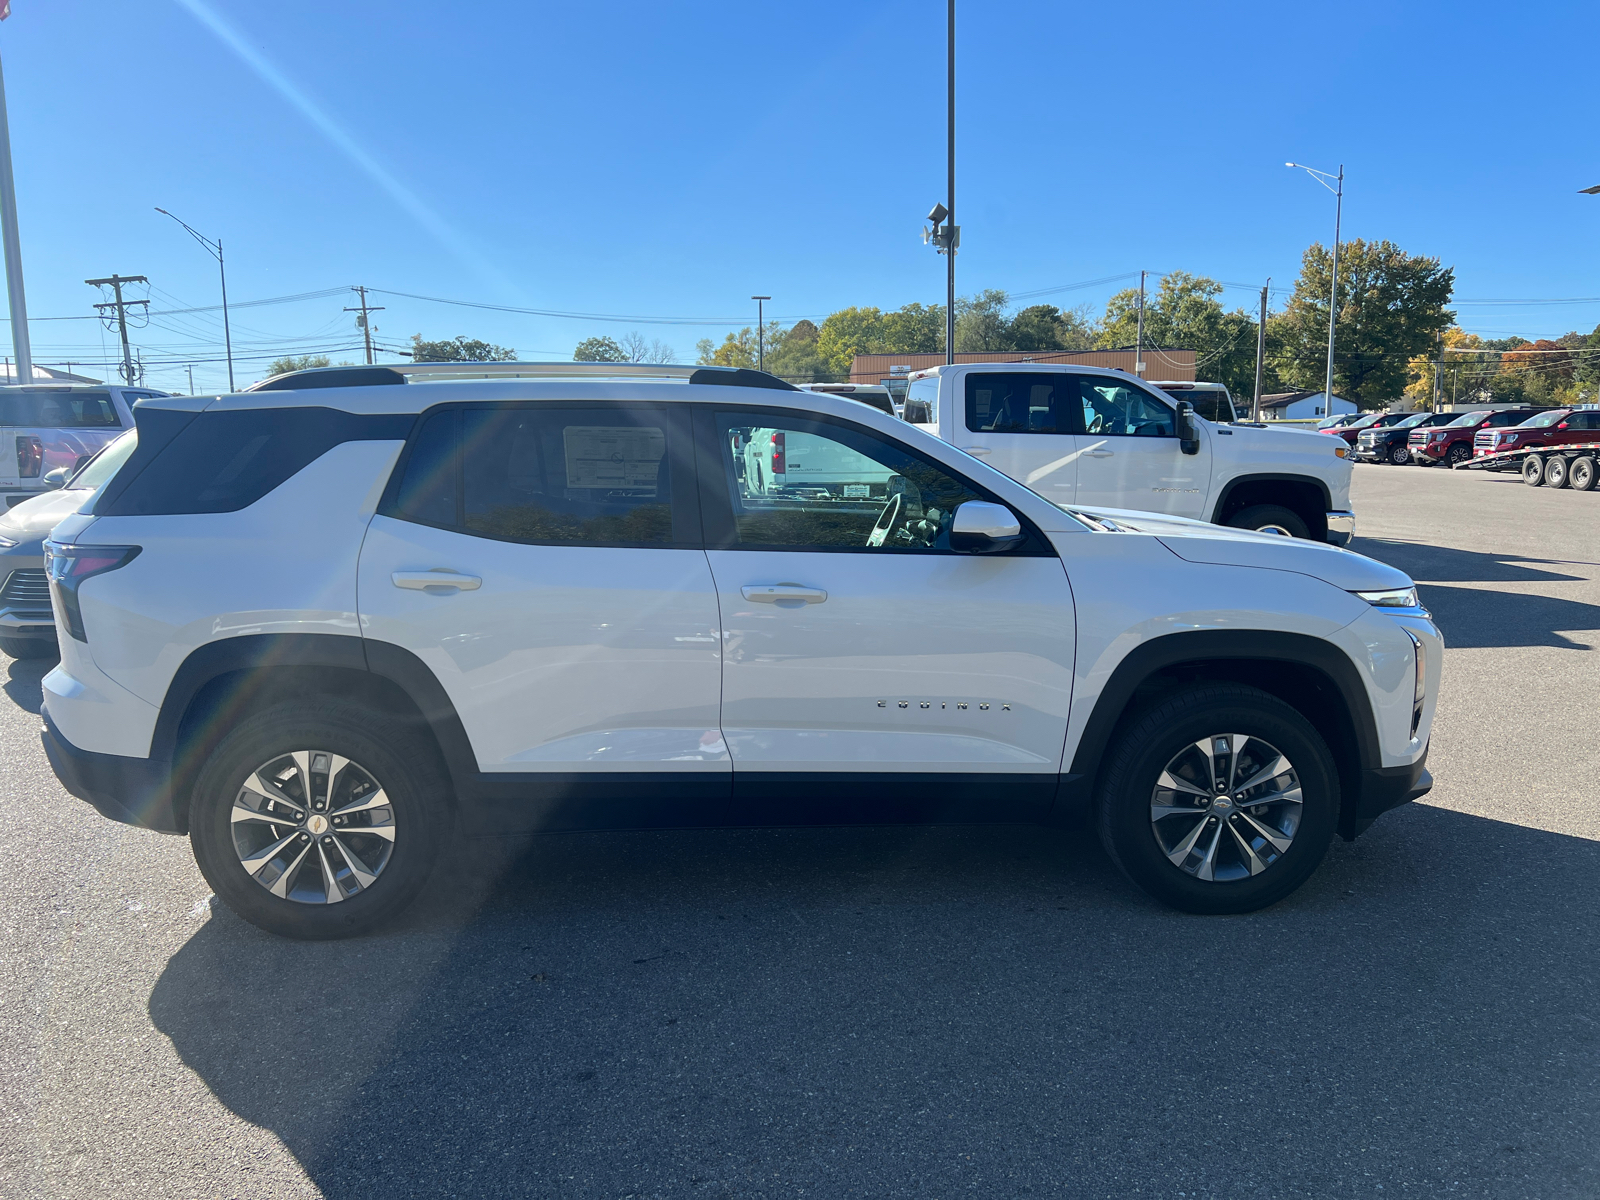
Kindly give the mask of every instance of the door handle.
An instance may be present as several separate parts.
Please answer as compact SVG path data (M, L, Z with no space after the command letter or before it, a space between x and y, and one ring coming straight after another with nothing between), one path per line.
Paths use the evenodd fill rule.
M1085 452L1087 457L1104 458L1114 456L1114 450L1094 449Z
M974 446L965 448L965 452L971 455L980 457L988 455L992 453L992 449L987 447Z
M747 585L741 588L741 593L746 600L754 602L775 603L786 601L797 601L809 604L826 602L828 595L827 591L794 584L779 584L775 585Z
M482 582L480 577L463 574L447 568L436 568L426 571L398 571L391 574L393 585L402 589L427 591L433 594L443 594L447 591L467 591L480 589Z

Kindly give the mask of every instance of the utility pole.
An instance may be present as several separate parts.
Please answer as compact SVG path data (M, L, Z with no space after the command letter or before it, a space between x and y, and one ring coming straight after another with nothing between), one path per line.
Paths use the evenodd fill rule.
M1442 384L1442 330L1438 336L1438 350L1434 367L1433 395L1432 412L1437 413L1440 407Z
M956 316L955 254L959 241L959 227L956 223L955 193L956 187L955 150L955 128L956 110L955 91L956 69L956 0L948 0L947 51L947 196L949 239L947 256L946 362L953 365Z
M1335 335L1337 308L1337 294L1340 232L1342 217L1342 197L1343 165L1341 162L1337 178L1336 203L1336 225L1332 256L1329 343L1326 373L1326 394L1325 407L1331 413L1332 408L1335 348Z
M1252 423L1260 423L1260 410L1263 394L1265 335L1268 307L1268 297L1271 281L1269 276L1265 285L1261 290L1260 313L1258 328L1258 340L1254 394L1251 418Z
M751 296L758 301L758 370L764 371L764 301L772 296Z
M187 364L188 380L188 394L192 396L194 394L193 375L193 364Z
M364 333L366 365L374 364L369 313L384 310L383 306L371 306L366 303L366 286L355 286L350 289L359 292L361 302L359 308L347 307L342 311L351 312L358 312L357 323Z
M9 132L9 123L5 103L3 73L0 73L0 236L2 236L10 315L17 370L15 382L26 385L33 383L30 340L27 317ZM3 12L9 13L8 5Z
M1135 374L1142 379L1146 369L1142 354L1142 347L1146 285L1146 272L1141 270L1137 313L1135 367Z
M122 285L126 283L148 283L147 278L142 276L122 277L114 273L111 277L84 281L91 286L112 286L116 298L114 302L98 303L94 306L97 310L114 309L120 335L123 360L120 372L125 382L131 385L136 382L137 375L129 343L126 318L126 308L138 304L149 305L147 300L124 301L122 294Z

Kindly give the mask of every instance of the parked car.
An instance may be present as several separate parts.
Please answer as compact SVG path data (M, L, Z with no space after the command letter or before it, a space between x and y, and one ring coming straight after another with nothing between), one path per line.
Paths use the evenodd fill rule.
M1413 461L1408 442L1412 431L1445 425L1455 419L1455 415L1450 413L1418 412L1386 426L1370 426L1360 432L1357 438L1355 456L1359 461L1386 462L1396 465L1405 465Z
M1545 410L1510 428L1485 427L1474 435L1474 456L1479 457L1514 450L1527 450L1600 441L1600 410L1588 409L1560 408L1552 410ZM1519 471L1523 467L1519 461L1498 469L1492 466L1486 469Z
M1359 412L1336 414L1325 418L1317 423L1315 427L1317 431L1323 432L1350 424L1366 415Z
M0 385L0 492L7 508L49 490L44 481L51 471L65 468L70 472L124 430L132 427L131 407L138 399L167 395L158 391L111 386L61 385Z
M1020 363L946 365L913 373L907 399L907 421L919 410L919 426L986 462L1056 503L1150 510L1343 545L1353 533L1354 516L1349 507L1350 460L1345 445L1305 430L1216 424L1194 415L1185 403L1125 372L1074 365Z
M111 477L132 452L137 432L130 428L70 474L57 467L56 489L27 499L0 514L0 651L13 659L51 657L57 653L56 635L44 563L44 541L59 520L77 509L93 491Z
M1369 412L1344 425L1320 431L1343 440L1354 450L1360 434L1370 429L1383 429L1397 424L1413 414L1394 412Z
M801 384L800 389L839 396L861 402L892 416L897 415L890 389L882 385L825 383Z
M602 826L926 820L1093 824L1122 871L1164 902L1195 912L1251 911L1289 894L1314 871L1335 831L1348 838L1431 785L1425 766L1443 643L1403 572L1339 548L1154 514L1060 507L946 442L854 402L797 390L756 372L686 367L679 381L536 379L537 364L502 364L521 379L451 380L457 363L297 372L250 394L153 400L137 407L139 443L113 478L56 528L46 550L63 660L43 681L44 747L65 786L112 818L189 836L202 872L220 899L260 927L300 938L348 936L394 917L418 891L450 836ZM899 486L868 506L840 495L774 496L751 487L735 448L770 429L831 443L858 461L866 487L886 472Z
M1539 411L1530 407L1513 407L1501 409L1473 410L1461 414L1445 425L1414 431L1409 435L1408 444L1414 462L1421 466L1441 462L1453 468L1473 458L1475 434L1486 428L1502 428L1517 425Z
M1232 398L1225 384L1208 382L1156 381L1152 384L1176 400L1187 401L1195 413L1206 420L1218 424L1234 424L1239 418Z

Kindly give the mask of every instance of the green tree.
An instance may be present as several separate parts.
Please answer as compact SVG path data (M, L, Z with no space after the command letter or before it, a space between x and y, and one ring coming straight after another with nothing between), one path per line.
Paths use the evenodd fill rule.
M1084 312L1080 310L1062 311L1051 305L1039 304L1020 309L1010 320L1010 336L1013 350L1031 352L1084 350L1094 345L1094 333Z
M325 355L313 355L293 356L279 357L268 365L262 378L268 378L296 371L330 366L330 359Z
M628 361L626 353L616 341L607 336L594 336L580 341L575 348L573 355L574 361L587 362L621 362Z
M697 364L752 368L756 366L757 348L755 331L750 327L744 327L735 334L730 332L719 346L708 338L700 339L697 345Z
M1234 395L1244 401L1253 398L1257 321L1242 310L1226 311L1219 300L1224 287L1214 280L1178 270L1163 276L1156 292L1145 296L1144 341L1148 377L1168 378L1172 364L1161 352L1173 349L1193 349L1196 353L1196 378L1225 384ZM1103 348L1134 346L1138 338L1139 291L1131 287L1112 295L1097 331L1096 344Z
M830 374L827 363L819 349L819 329L812 321L802 319L787 329L781 328L776 322L769 326L765 356L766 368L769 372L795 383L826 381Z
M1400 396L1406 385L1409 360L1434 348L1438 336L1455 322L1448 308L1454 285L1453 268L1443 268L1438 258L1408 255L1392 242L1354 240L1341 244L1333 390L1364 408L1376 408ZM1331 257L1327 248L1315 243L1305 252L1293 295L1283 313L1271 323L1277 344L1274 362L1281 377L1294 386L1319 391L1324 385L1329 314Z
M1013 350L1011 321L1008 313L1009 297L1005 291L998 289L986 289L975 296L958 299L955 336L957 353L976 353Z
M453 339L434 341L424 340L419 333L412 336L412 358L414 362L474 362L515 361L515 350L459 335Z

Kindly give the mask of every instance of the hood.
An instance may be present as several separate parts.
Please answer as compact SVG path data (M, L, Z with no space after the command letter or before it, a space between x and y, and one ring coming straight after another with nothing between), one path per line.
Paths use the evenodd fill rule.
M18 504L0 516L0 537L18 543L36 540L42 541L64 517L76 511L93 492L89 489L62 489L48 492Z
M1316 578L1345 591L1376 591L1410 587L1413 581L1401 571L1363 555L1328 544L1227 527L1191 519L1129 510L1093 508L1079 510L1094 518L1107 517L1119 528L1153 535L1173 553L1189 562L1298 572Z

